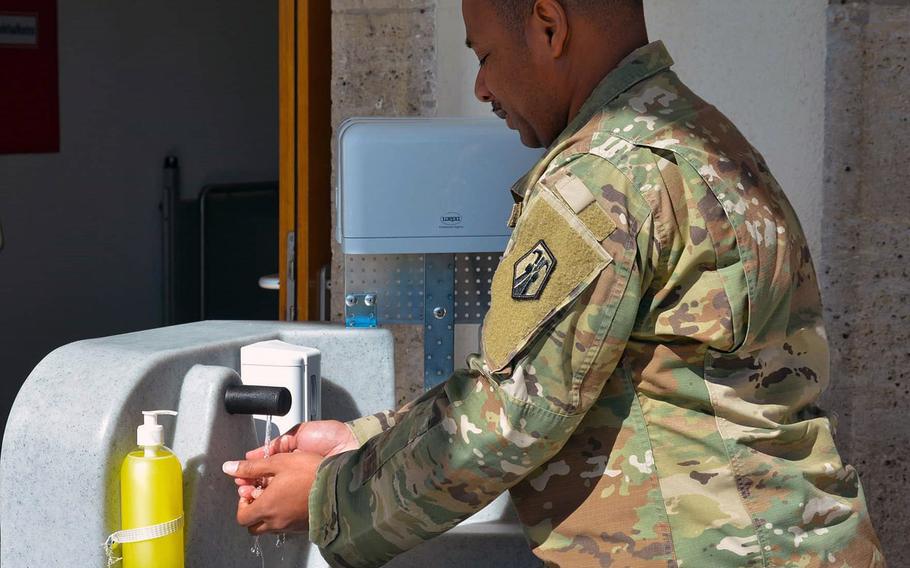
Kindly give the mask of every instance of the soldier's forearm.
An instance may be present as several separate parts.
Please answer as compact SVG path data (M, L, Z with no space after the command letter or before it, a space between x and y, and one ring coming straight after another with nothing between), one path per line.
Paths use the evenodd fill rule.
M394 426L395 420L395 411L388 410L370 415L346 422L346 424L353 434L361 446L368 440Z
M367 441L377 435L395 426L398 421L409 413L413 406L422 400L429 397L433 397L438 390L442 388L442 384L425 393L420 397L407 403L397 410L390 410L377 413L346 422L346 423L361 446Z
M493 381L476 373L459 371L441 388L418 400L393 428L367 442L361 449L330 458L321 467L310 498L311 540L322 548L328 561L339 566L376 566L434 536L441 534L483 507L557 453L582 416L562 414L511 398Z

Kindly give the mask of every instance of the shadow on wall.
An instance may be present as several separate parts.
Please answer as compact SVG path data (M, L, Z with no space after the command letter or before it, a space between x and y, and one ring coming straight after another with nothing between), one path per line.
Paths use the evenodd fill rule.
M361 415L353 398L346 388L339 386L324 377L321 385L322 391L322 413L323 417L346 422L360 417Z
M0 422L4 423L18 389L36 364L54 348L78 340L161 326L161 159L170 152L181 156L183 188L192 196L209 183L277 179L278 164L277 2L250 0L161 0L149 3L70 0L58 3L61 144L59 153L0 155L0 206L5 244L0 256Z

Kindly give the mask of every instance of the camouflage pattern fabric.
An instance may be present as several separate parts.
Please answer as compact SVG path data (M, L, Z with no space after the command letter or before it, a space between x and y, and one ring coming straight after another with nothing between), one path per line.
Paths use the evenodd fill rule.
M534 552L553 567L884 567L857 473L837 456L830 422L813 404L828 382L828 353L817 283L805 238L792 208L761 157L724 116L689 91L669 68L673 62L659 41L634 52L605 79L541 163L512 189L522 202L516 228L494 280L492 305L483 327L483 355L405 408L351 422L362 448L324 461L311 494L311 538L335 567L379 566L405 550L446 531L509 489Z

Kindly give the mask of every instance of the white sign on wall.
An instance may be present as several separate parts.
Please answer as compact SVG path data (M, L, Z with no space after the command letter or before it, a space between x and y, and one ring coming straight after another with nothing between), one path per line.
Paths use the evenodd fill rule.
M0 45L32 46L36 46L38 42L38 18L36 15L18 14L6 14L0 13Z

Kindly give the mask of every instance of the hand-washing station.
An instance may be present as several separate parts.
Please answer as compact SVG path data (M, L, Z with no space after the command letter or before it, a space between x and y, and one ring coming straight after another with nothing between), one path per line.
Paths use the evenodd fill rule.
M51 353L35 368L16 399L4 435L0 471L0 564L5 567L108 566L102 543L120 527L119 467L124 456L134 447L137 421L143 410L164 408L179 411L175 422L167 422L165 445L173 449L183 466L186 567L276 566L323 567L326 563L303 535L290 535L279 549L272 536L262 540L263 559L251 555L251 537L235 521L237 498L234 483L221 473L221 464L260 444L251 415L227 413L224 394L240 385L240 353L243 346L274 339L320 352L321 418L344 420L394 407L393 342L389 331L378 329L348 329L333 325L268 322L214 322L210 321L72 343ZM501 507L476 516L454 530L396 559L390 566L471 566L524 567L537 565L516 525L502 518Z

